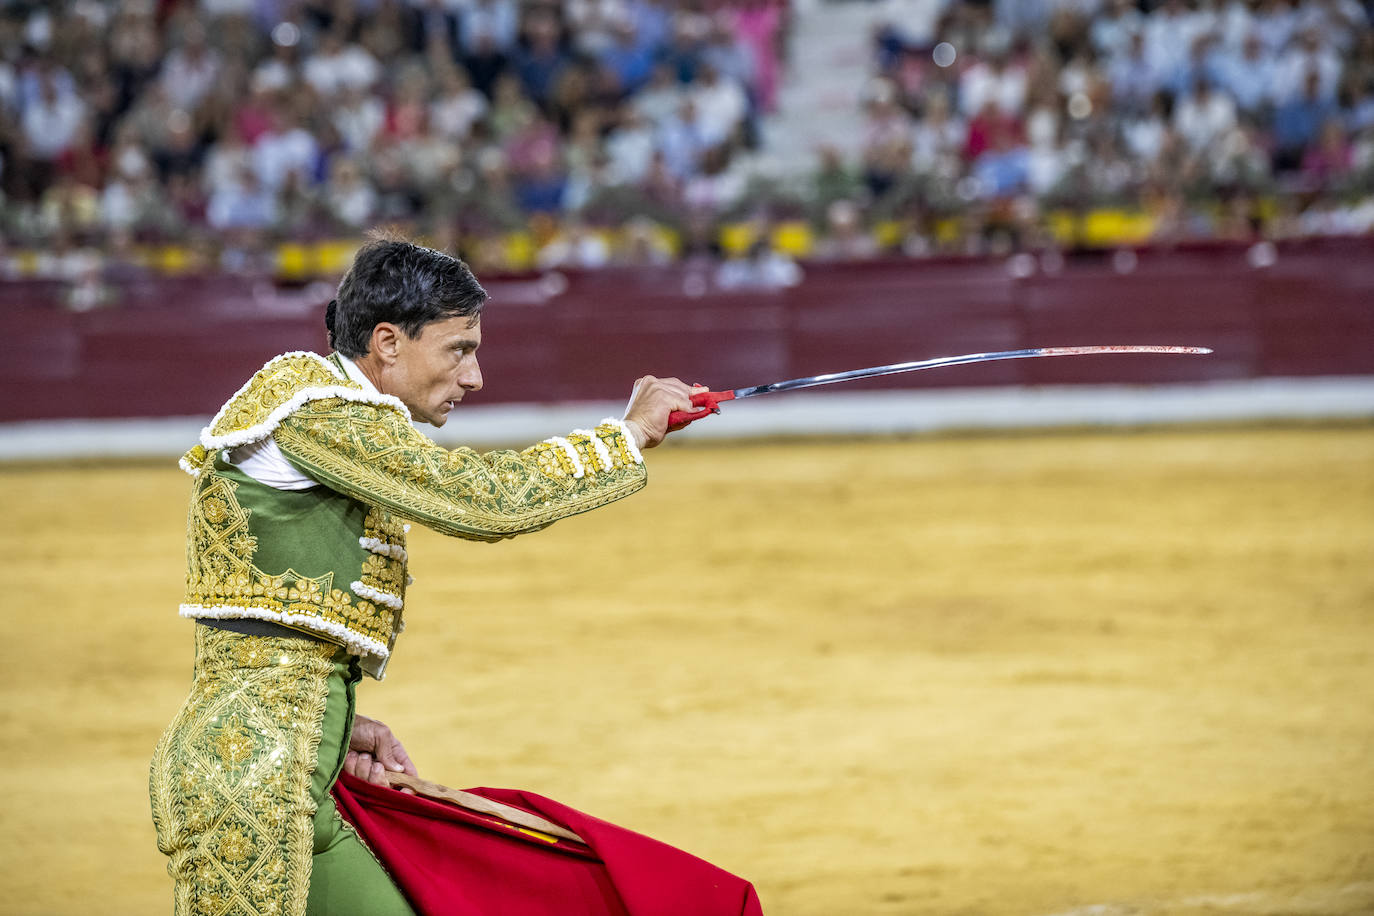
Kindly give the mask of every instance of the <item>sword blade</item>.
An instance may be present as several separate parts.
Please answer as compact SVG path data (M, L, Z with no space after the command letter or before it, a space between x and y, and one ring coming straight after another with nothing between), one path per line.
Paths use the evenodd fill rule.
M1002 360L1049 357L1142 353L1188 355L1205 355L1213 352L1211 348L1191 346L1108 345L1034 348L943 357L799 378L733 390L734 399L887 375L962 364Z

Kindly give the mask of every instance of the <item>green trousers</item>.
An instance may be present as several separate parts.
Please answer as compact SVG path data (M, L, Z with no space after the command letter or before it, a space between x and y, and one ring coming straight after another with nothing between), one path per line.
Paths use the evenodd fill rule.
M191 691L157 745L150 770L150 795L159 848L168 856L177 916L351 916L410 916L414 912L378 862L338 812L328 792L343 765L354 716L354 692L361 673L355 658L338 647L304 639L244 635L197 625L196 664Z

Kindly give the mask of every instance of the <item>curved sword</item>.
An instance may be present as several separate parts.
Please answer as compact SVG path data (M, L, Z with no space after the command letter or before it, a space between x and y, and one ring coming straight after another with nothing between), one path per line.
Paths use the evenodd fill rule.
M1135 353L1190 355L1205 355L1213 352L1211 348L1190 346L1110 345L1100 346L1045 347L943 357L799 378L732 390L699 392L692 397L692 405L702 409L695 411L673 411L669 418L669 428L680 428L711 413L718 413L721 402L798 389L933 368L989 361L1030 358Z

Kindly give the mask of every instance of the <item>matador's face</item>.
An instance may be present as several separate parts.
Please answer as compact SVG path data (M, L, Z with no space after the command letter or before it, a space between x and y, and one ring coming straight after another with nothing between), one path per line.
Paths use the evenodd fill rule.
M480 319L471 325L469 317L455 317L425 324L420 335L413 339L402 334L398 335L395 361L386 374L384 392L398 397L407 407L414 418L437 427L444 425L449 414L466 393L482 388L482 376L476 353L481 341Z

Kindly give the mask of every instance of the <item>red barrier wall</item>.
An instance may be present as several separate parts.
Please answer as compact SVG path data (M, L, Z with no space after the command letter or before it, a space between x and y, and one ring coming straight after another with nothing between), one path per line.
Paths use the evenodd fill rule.
M805 265L805 281L788 291L686 293L702 279L688 269L612 269L566 276L566 289L549 297L549 282L499 278L486 283L494 297L484 320L482 359L487 385L474 404L623 398L633 378L651 372L728 388L814 373L960 353L1038 346L1140 343L1206 345L1218 351L1206 360L1148 356L1016 361L871 380L868 387L900 388L1024 384L1141 383L1290 376L1374 374L1374 238L1306 240L1280 246L1273 266L1252 268L1241 245L1140 252L1134 271L1120 275L1108 254L1070 257L1059 271L1015 278L1004 260L889 261L839 265ZM5 329L0 347L0 421L52 418L210 415L263 361L284 350L325 348L320 296L277 291L259 281L213 276L148 279L124 290L120 306L82 314L64 310L60 283L6 282L0 290Z

